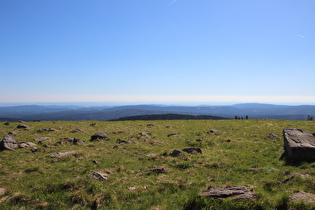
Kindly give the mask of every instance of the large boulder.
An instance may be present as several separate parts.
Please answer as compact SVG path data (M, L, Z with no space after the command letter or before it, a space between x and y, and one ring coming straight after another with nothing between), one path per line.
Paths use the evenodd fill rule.
M283 130L284 140L284 147L286 159L290 161L298 161L296 162L303 161L315 161L315 137L310 133L304 130L296 128L287 128Z
M18 147L18 143L14 138L13 136L7 135L3 137L3 139L0 143L0 149L2 150L6 149L10 150Z

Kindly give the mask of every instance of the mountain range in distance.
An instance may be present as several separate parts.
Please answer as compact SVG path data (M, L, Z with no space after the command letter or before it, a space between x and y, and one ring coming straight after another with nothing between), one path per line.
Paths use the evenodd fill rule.
M188 115L192 116L191 119L199 119L197 116L202 116L200 119L233 119L237 116L245 119L245 115L250 119L273 119L296 120L307 120L309 116L315 116L315 105L302 105L296 106L253 103L245 103L241 104L220 106L177 106L155 105L136 105L114 106L94 106L88 107L69 105L65 106L61 105L25 105L0 107L0 121L16 121L20 120L29 121L37 120L48 121L55 121L59 120L70 121L82 121L89 120L104 121L122 119L120 120L129 119L136 120L145 119L167 119L167 117L157 117L157 115L168 115L173 114L174 119L190 119ZM155 115L150 118L149 115Z

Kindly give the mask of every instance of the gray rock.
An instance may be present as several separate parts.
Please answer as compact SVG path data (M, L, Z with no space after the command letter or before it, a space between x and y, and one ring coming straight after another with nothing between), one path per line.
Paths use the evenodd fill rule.
M280 139L280 137L278 135L271 133L266 136L269 138L273 138Z
M315 194L303 192L297 192L293 194L292 193L291 199L290 197L291 202L295 203L303 201L304 202L310 204L315 204Z
M118 139L117 138L116 143L121 144L121 143L128 144L132 143L132 141L130 140L126 140Z
M170 154L170 156L175 157L181 154L183 152L180 150L177 149L173 150Z
M315 161L315 137L310 133L304 130L295 128L287 128L283 130L284 140L284 145L285 155L288 161Z
M70 151L66 152L60 152L54 153L49 156L52 158L59 158L67 156L74 155L78 153L77 151Z
M227 198L237 201L241 200L246 201L254 200L258 199L258 195L255 193L249 190L244 186L232 186L232 187L212 188L210 188L203 192L199 194L199 196L204 197L216 198L217 199L223 200Z
M52 132L57 130L53 128L43 128L38 131L45 132Z
M99 132L101 133L96 133L93 135L91 137L90 141L95 141L106 140L110 140L106 133L103 133Z
M92 179L98 180L99 181L103 181L107 180L108 176L108 175L107 173L93 172L93 173L86 176Z
M49 137L35 137L37 138L33 139L39 143L41 143L45 141L53 141L56 139Z
M73 138L69 137L67 138L63 138L62 137L61 142L67 143L71 143L76 145L80 145L84 143L85 143L85 141L81 139Z
M31 150L31 152L34 152L32 153L40 151L37 147L33 147Z
M182 151L189 153L195 153L193 152L200 153L202 154L202 150L199 148L184 148Z
M151 136L151 133L147 132L142 132L138 134L141 136L147 137L145 136Z
M206 133L211 134L219 135L217 134L223 134L224 132L212 129Z
M30 142L19 142L19 145L18 145L20 148L31 147L37 146L35 145L37 144Z
M167 137L174 136L174 135L178 135L180 133L171 133L167 135Z
M13 136L17 135L17 132L11 131L7 133L10 135L15 135Z
M19 129L26 129L26 130L30 129L30 127L24 124L20 124L16 127Z
M10 150L18 147L18 143L17 142L14 138L13 136L7 135L6 136L5 135L0 143L0 148L1 150L6 149Z

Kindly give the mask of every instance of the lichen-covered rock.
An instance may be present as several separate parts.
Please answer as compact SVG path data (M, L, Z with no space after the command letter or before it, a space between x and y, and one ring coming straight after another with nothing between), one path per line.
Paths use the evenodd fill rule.
M310 133L304 130L295 128L287 128L283 130L284 140L284 145L285 155L288 160L293 161L315 161L315 137Z
M2 150L6 149L11 150L18 147L18 143L14 138L13 136L7 135L6 136L5 135L0 143L0 149Z

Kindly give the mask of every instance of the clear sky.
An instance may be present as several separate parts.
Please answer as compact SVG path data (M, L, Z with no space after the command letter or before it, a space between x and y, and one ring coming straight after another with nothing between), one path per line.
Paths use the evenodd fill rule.
M43 102L114 101L132 103L159 103L171 104L184 102L189 103L216 103L245 102L315 104L315 0L309 0L0 0L0 102Z

